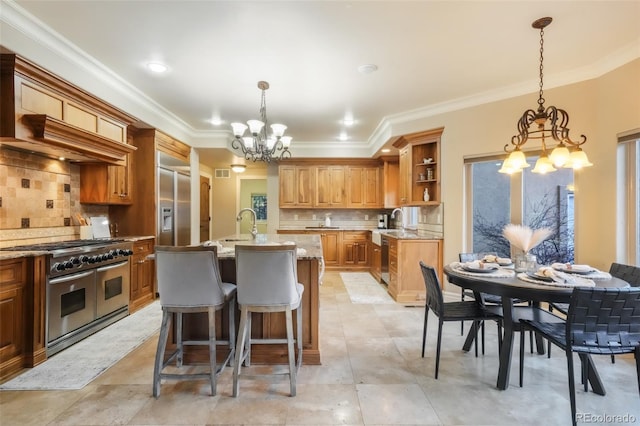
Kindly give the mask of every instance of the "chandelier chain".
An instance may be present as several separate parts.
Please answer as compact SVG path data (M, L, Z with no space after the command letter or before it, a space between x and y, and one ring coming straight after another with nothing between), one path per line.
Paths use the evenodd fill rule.
M544 111L544 107L543 86L543 62L544 56L543 58L544 46L544 28L540 28L540 56L539 75L540 79L539 86L539 97L538 101L539 107L539 111Z

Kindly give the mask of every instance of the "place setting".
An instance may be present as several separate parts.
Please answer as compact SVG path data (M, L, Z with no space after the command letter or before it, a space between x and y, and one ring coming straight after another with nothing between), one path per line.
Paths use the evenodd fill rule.
M578 274L566 272L562 270L554 268L553 266L541 266L539 267L531 268L524 272L520 272L517 274L517 278L523 281L537 284L564 287L594 287L595 283L591 278L587 278L583 272ZM583 270L587 268L579 268Z
M492 255L485 255L482 259L466 262L454 262L449 265L457 272L465 275L474 276L483 276L497 278L510 278L514 276L513 263L510 258L505 258Z

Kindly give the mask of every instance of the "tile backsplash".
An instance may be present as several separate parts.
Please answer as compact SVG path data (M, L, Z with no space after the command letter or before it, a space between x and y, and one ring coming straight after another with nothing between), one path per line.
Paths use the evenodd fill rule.
M77 221L73 218L77 214L108 215L108 206L83 205L79 204L80 182L79 165L9 148L0 148L0 247L49 241L57 241L77 238L79 231Z

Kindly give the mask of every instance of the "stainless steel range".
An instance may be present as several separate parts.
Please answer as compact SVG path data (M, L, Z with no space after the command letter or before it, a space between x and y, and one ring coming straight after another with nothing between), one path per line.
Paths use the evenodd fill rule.
M47 278L47 355L50 356L122 318L128 315L130 268L129 256L133 254L131 241L111 240L78 240L13 247L4 250L30 250L48 251L47 268L49 272Z

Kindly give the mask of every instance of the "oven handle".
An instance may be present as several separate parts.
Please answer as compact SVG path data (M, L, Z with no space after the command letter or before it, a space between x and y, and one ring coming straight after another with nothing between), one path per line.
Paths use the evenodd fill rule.
M114 264L108 265L103 267L97 268L97 272L101 272L112 269L117 268L123 266L128 263L128 260Z
M94 273L94 270L84 272L55 278L50 280L49 284L56 284L66 282L77 279L86 277Z

